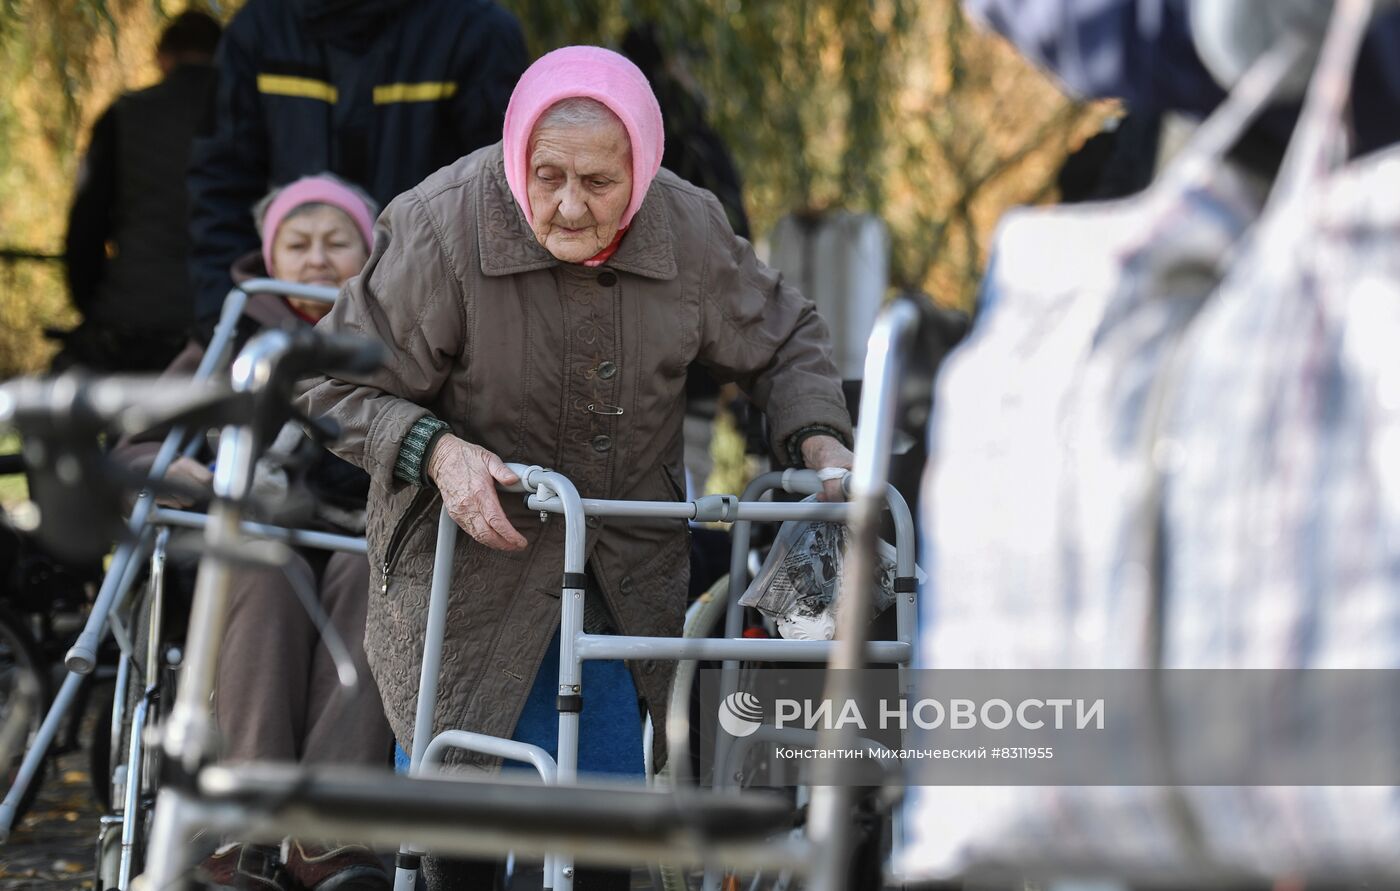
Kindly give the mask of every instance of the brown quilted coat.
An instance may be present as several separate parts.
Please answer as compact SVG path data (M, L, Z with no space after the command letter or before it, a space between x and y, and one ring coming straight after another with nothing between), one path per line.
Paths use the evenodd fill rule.
M776 448L801 427L819 423L849 436L848 416L827 344L827 329L811 304L756 259L748 243L734 236L714 196L664 171L657 177L615 255L598 269L558 262L536 242L508 189L499 144L465 157L393 201L378 222L373 253L362 275L349 283L321 327L373 336L388 345L391 357L383 369L364 376L309 381L302 393L303 408L336 419L344 434L336 452L372 475L368 537L372 574L366 649L396 737L406 749L411 745L439 499L435 490L403 483L392 476L400 443L413 422L429 413L449 423L454 434L492 450L506 461L544 465L570 476L584 497L664 500L683 498L682 427L686 366L699 360L722 379L735 380L767 411ZM463 535L459 538L435 731L452 726L509 737L558 623L564 530L560 517L544 523L517 495L502 497L509 518L531 544L519 553L492 552ZM588 564L622 634L675 636L681 632L688 573L689 534L682 521L603 521L589 524ZM662 728L672 664L640 662L629 666L658 728ZM589 411L589 405L621 408L619 415Z

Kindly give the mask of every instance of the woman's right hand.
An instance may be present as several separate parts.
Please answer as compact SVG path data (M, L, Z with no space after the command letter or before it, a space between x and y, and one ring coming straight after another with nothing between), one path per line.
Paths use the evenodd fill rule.
M213 477L212 472L204 465L189 457L182 456L175 459L165 473L165 480L189 489L210 490ZM166 508L184 509L194 506L198 500L192 493L178 492L167 492L156 496L156 504Z
M497 484L511 485L519 482L518 476L494 453L446 433L438 439L428 460L427 470L429 478L437 485L449 514L458 526L483 545L501 551L520 551L529 543L509 522L501 506L496 490Z

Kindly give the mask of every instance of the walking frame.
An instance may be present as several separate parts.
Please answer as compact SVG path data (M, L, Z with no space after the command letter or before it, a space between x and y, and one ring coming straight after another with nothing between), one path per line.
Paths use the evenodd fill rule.
M184 844L196 829L273 842L287 835L354 840L381 846L401 843L410 867L414 851L486 856L506 850L553 858L549 867L555 889L572 887L572 856L602 863L675 862L730 864L739 868L785 869L840 888L849 839L839 787L817 787L812 793L811 839L766 837L790 827L790 809L782 797L596 783L577 784L578 713L561 712L554 786L498 780L445 782L425 777L444 746L463 747L532 761L548 781L550 764L515 742L450 732L430 747L428 723L435 690L456 526L444 513L440 519L418 723L409 777L386 776L382 771L276 765L210 766L213 732L207 706L222 631L230 572L238 559L248 559L240 513L258 443L250 423L234 424L223 430L196 596L178 696L163 733L169 779L158 795L146 880L152 888L182 887L189 874ZM753 500L768 489L815 492L821 484L813 472L791 471L756 480L742 499L716 495L686 503L583 500L566 477L536 466L515 466L530 508L565 516L566 550L561 606L560 695L579 695L583 660L629 658L724 659L727 678L736 677L739 658L789 662L830 660L833 667L853 668L871 660L908 666L913 650L913 527L906 504L884 484L894 408L887 377L897 368L917 318L913 307L898 303L882 317L872 342L855 471L849 477L852 500L846 504L767 504ZM870 563L851 556L843 589L842 634L836 642L680 639L590 635L582 632L585 516L664 517L736 523L736 564L747 550L747 522L795 518L853 522L855 541L872 540L881 503L888 498L896 518L899 589L898 640L868 644L864 640L870 603ZM233 390L253 394L276 377L295 352L288 334L270 331L251 342L235 367ZM351 358L346 345L322 353L342 365ZM733 634L740 614L731 596L726 630ZM731 595L743 584L736 573Z
M152 522L155 503L150 491L140 492L128 519L129 539L117 546L84 628L64 658L68 672L53 700L11 786L0 805L0 846L7 842L19 804L39 770L86 677L96 668L99 646L110 631L120 648L118 691L128 679L133 659L138 666L141 654L135 653L129 630L118 614L147 556L153 548L157 524ZM256 278L236 287L228 293L209 345L193 378L197 383L211 380L228 365L239 319L250 296L258 294L287 294L324 302L334 302L336 289ZM152 480L161 479L178 454L190 455L198 445L197 437L186 442L190 431L177 425L165 438L149 473ZM124 716L115 713L113 721L114 731ZM115 822L108 818L106 827L115 827Z

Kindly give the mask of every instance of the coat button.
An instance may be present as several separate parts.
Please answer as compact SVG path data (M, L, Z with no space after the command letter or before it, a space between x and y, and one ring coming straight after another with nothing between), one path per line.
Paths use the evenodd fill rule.
M612 440L610 436L604 435L597 435L592 440L592 446L595 451L601 453L609 451L612 446Z
M621 579L619 587L621 593L630 595L633 590L633 581L632 577L628 576Z
M597 276L597 281L600 286L606 288L612 288L617 284L618 278L616 274L609 270L604 270Z
M588 528L596 528L600 525L600 521L599 517L590 515L586 519L585 523Z
M616 376L617 371L617 367L615 363L611 361L605 361L600 363L596 370L598 377L604 380L609 380Z

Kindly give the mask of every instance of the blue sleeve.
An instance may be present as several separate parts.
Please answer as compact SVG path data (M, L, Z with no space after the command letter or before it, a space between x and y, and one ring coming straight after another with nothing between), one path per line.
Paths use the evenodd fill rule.
M1187 0L963 0L968 13L1005 36L1030 60L1053 73L1070 92L1086 98L1118 97L1130 107L1153 115L1170 109L1204 117L1224 99L1224 92L1201 63L1191 39ZM1378 14L1370 29L1357 67L1352 98L1357 154L1363 154L1400 141L1400 10L1387 9ZM1290 105L1270 110L1260 121L1260 131L1280 145L1287 142L1297 109Z
M970 15L1005 36L1031 61L1050 72L1072 93L1081 98L1119 98L1134 109L1153 114L1170 109L1204 115L1224 96L1198 58L1190 37L1186 0L963 0Z

